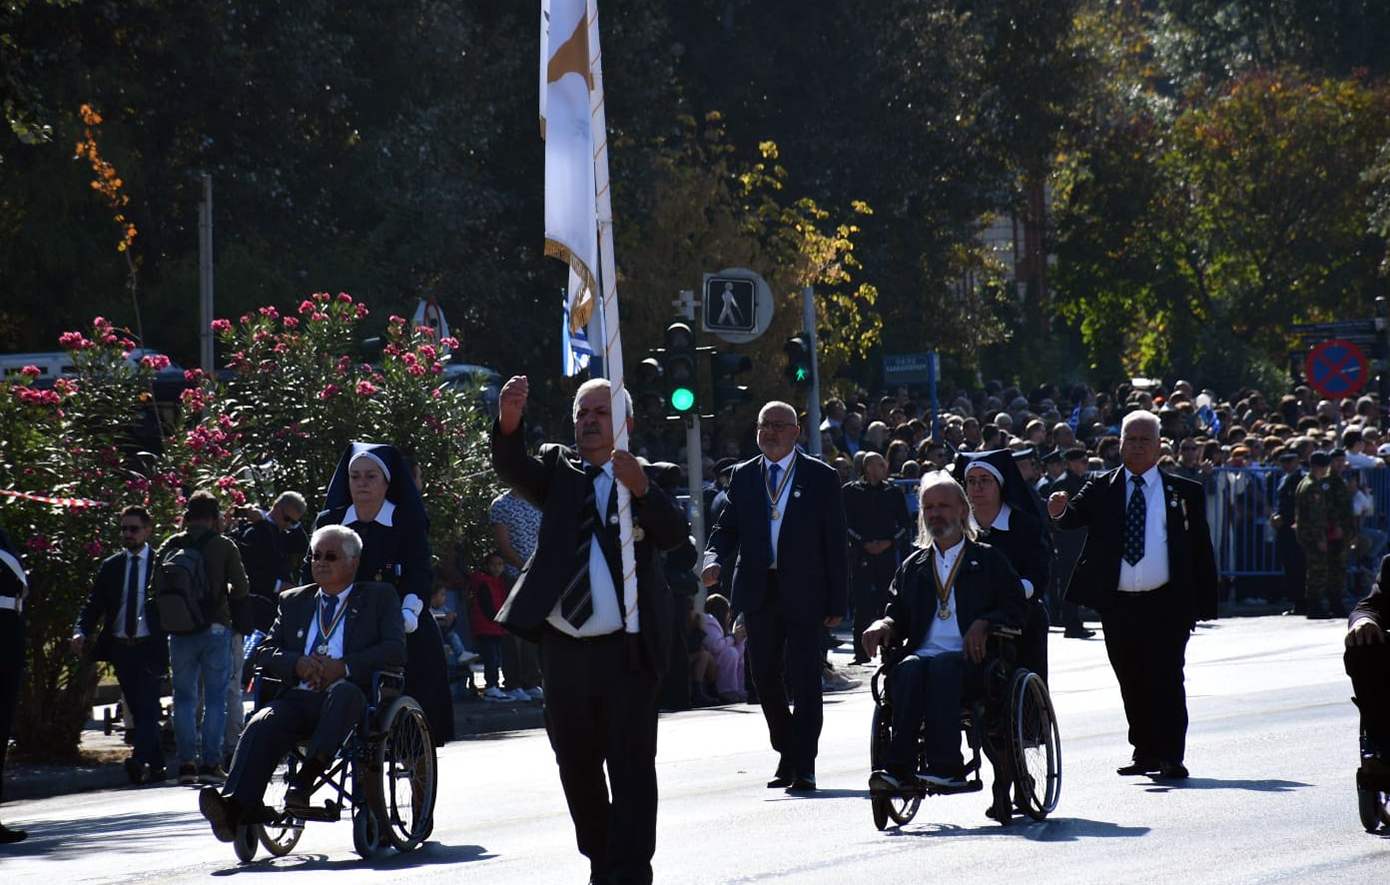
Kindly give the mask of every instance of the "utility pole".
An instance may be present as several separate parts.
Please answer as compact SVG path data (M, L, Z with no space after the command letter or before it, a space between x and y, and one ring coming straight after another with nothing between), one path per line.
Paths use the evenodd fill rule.
M200 296L200 364L205 373L211 374L215 368L214 341L211 326L213 318L214 291L213 286L212 205L212 180L210 174L203 172L202 179L203 199L199 206L199 264Z
M812 370L807 402L807 442L809 453L819 458L823 453L820 430L821 420L820 375L818 366L816 316L813 287L808 286L803 289L803 321L810 344L810 353Z

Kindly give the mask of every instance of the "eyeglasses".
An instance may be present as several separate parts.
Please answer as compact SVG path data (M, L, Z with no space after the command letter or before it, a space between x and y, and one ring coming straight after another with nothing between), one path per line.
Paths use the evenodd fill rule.
M334 562L341 558L345 558L344 556L335 551L329 551L325 552L313 551L310 558L314 561L324 560L328 562Z
M144 525L120 525L120 533L137 533L143 529Z
M779 433L798 426L795 422L775 421L759 421L756 426L758 430L763 431L769 430Z

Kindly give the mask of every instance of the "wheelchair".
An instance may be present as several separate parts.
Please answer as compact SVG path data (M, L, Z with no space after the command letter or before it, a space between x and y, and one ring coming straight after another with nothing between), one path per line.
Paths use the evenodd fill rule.
M236 855L243 864L253 860L260 846L277 858L287 855L299 841L307 821L339 821L346 806L352 819L354 851L366 860L388 843L399 852L410 851L427 838L432 830L437 788L437 758L426 718L417 701L402 692L403 670L374 672L364 718L345 738L333 761L315 783L310 796L327 787L331 795L323 804L290 812L285 808L285 795L299 766L305 762L305 745L296 746L278 764L267 787L263 804L271 809L271 821L238 824L233 844ZM258 675L256 682L257 708L261 703L263 684L275 681Z
M1007 800L1010 818L1014 807L1037 822L1043 820L1056 808L1060 795L1062 776L1060 735L1048 688L1039 675L1012 663L1012 641L1022 633L1016 629L998 628L991 634L990 651L983 669L983 691L979 697L969 698L961 714L961 726L972 754L966 766L967 787L963 790L943 790L919 778L909 792L893 792L871 789L872 813L876 829L884 830L890 821L904 826L915 817L925 796L982 791L982 755L994 764L996 806ZM871 689L875 703L870 746L870 769L879 771L893 736L893 715L887 675L909 651L899 648L895 654L885 650L885 661L872 676ZM919 733L916 768L920 772L926 768L926 746ZM1013 800L1008 801L1008 787L1013 787ZM1009 816L999 821L1007 825Z
M1356 780L1359 816L1364 829L1369 833L1382 832L1382 827L1390 829L1390 776L1383 771L1369 770L1364 763L1356 772ZM1360 730L1360 739L1363 759L1367 749L1367 736L1363 725Z

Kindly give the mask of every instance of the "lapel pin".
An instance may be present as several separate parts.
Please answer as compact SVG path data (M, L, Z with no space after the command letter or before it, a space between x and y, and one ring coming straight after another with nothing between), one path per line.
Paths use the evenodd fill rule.
M797 498L801 497L801 489L797 488L799 489L794 489L793 493L793 497Z
M297 631L296 638L302 638L304 635L305 630L301 629Z

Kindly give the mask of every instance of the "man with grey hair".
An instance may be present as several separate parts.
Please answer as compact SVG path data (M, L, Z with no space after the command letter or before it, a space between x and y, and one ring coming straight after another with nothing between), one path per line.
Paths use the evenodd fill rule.
M405 665L405 630L395 587L387 583L354 581L363 545L358 533L342 525L319 527L311 539L311 570L315 583L283 592L276 621L257 654L264 672L289 688L265 705L250 719L238 744L224 787L206 786L199 795L200 809L219 841L232 842L238 825L263 822L272 817L263 804L264 790L277 764L296 742L308 740L307 758L291 782L285 798L287 812L308 810L313 786L330 764L345 736L361 719L374 671Z
M710 532L701 580L708 587L719 582L724 568L733 568L732 607L746 619L749 667L779 762L768 787L806 793L816 791L815 762L823 720L821 639L823 628L836 626L847 613L849 585L848 539L838 474L834 468L795 449L799 429L797 411L787 403L772 400L760 409L756 440L761 454L734 467L727 494L728 502ZM786 686L790 682L794 711L789 707Z
M1066 589L1066 601L1093 608L1101 614L1106 650L1121 689L1133 749L1131 761L1116 769L1120 775L1151 775L1166 779L1186 779L1185 738L1188 721L1183 683L1185 647L1196 622L1217 617L1217 578L1214 553L1206 520L1205 494L1201 484L1158 470L1160 442L1158 417L1143 409L1126 414L1121 426L1120 467L1094 476L1073 499L1065 490L1052 493L1047 507L1057 529L1088 528L1084 549Z
M615 447L611 382L597 378L581 385L574 399L575 452L559 445L544 445L536 456L526 454L523 417L530 386L526 376L513 376L501 388L498 417L492 431L492 463L500 479L542 510L536 549L495 619L508 630L540 643L546 725L581 853L589 859L591 881L650 883L656 842L657 784L655 768L658 688L670 658L674 613L659 553L687 542L688 528L683 513L632 453ZM635 587L626 587L623 578L617 502L619 483L630 491ZM630 397L627 402L628 429L632 426Z
M918 776L942 791L966 789L959 716L966 685L977 685L990 631L997 626L1020 626L1025 616L1023 585L1005 556L993 547L976 542L967 495L956 480L941 470L925 474L919 486L918 549L905 560L890 588L886 614L863 633L861 641L871 656L889 646L899 646L904 655L890 673L889 690L893 699L893 737L880 768L869 777L872 791L896 794L916 792ZM996 784L996 796L989 815L1005 822L1011 814L1008 783ZM925 734L927 772L916 771L918 733Z

